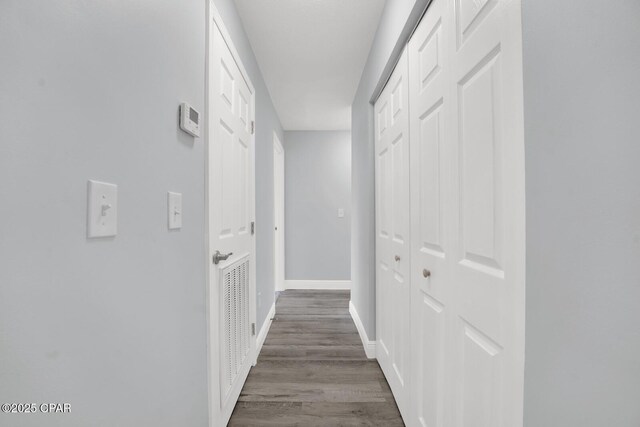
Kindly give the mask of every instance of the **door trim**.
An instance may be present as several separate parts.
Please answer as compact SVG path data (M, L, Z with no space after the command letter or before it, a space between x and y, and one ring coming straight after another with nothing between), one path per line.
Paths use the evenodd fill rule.
M273 155L274 153L273 166L274 198L274 227L276 226L275 221L276 221L278 208L281 209L282 224L280 226L279 233L274 233L274 287L276 292L285 290L285 220L285 178L284 163L285 161L284 148L275 130L273 133ZM282 185L280 189L282 199L279 204L276 195L276 186L279 181L278 173L282 173ZM276 156L282 155L282 163L281 172L276 169L277 163ZM280 244L278 251L278 240Z
M222 425L220 405L220 378L219 373L220 361L219 357L220 349L219 325L217 307L211 307L211 295L217 293L211 291L213 278L210 272L210 265L213 254L209 244L210 240L209 177L211 170L208 157L210 138L210 130L208 125L204 127L205 167L205 237L205 277L206 293L205 300L206 310L208 394L209 427L217 427ZM251 117L255 122L255 89L220 14L213 1L209 0L207 4L207 18L205 40L205 119L208 124L211 103L209 98L210 78L210 54L214 26L218 28L251 93L251 102L252 106ZM249 300L250 322L256 324L256 246L254 237L251 244L251 253L253 262L250 268ZM250 184L250 190L253 195L250 211L251 220L255 222L255 130L251 136L251 142L254 146ZM253 336L251 348L248 358L252 361L256 361L257 336Z
M369 102L372 108L382 93L395 69L405 48L430 5L433 0L417 0L411 10L391 52L390 52L385 66L379 75L377 83L370 95Z

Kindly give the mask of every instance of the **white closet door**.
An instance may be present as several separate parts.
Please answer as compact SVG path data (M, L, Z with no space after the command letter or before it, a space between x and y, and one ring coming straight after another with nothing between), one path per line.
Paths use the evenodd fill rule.
M410 42L410 73L412 225L412 319L413 356L410 374L416 378L410 425L472 427L509 427L522 425L524 354L524 252L525 224L523 112L520 0L434 0ZM432 274L427 277L422 276L423 268Z
M451 264L451 283L456 305L456 317L453 326L453 403L451 413L454 426L507 427L522 425L524 363L525 213L522 59L522 30L520 18L520 0L458 0L450 5L456 24L451 34L456 46L451 58L452 75L455 80L455 120L450 127L456 151L453 172L452 236L457 243L454 255L456 262Z
M450 47L446 32L450 24L447 13L447 0L433 0L409 44L410 135L411 159L411 316L412 356L411 373L413 377L411 414L407 424L434 427L443 427L444 423L445 383L447 379L445 365L447 358L446 347L447 325L451 315L449 273L447 263L452 256L453 243L447 230L450 220L447 209L451 204L451 181L450 176L451 142L446 127L451 104L449 84L450 67L448 61L447 51Z
M525 214L521 2L517 0L457 0L449 5L456 24L451 29L451 36L455 43L451 58L455 119L449 127L456 152L454 157L451 216L453 222L452 237L456 243L451 273L451 284L456 315L453 326L452 389L453 399L451 413L454 426L495 427L521 426L523 413L525 260Z
M377 341L376 354L380 365L391 387L401 412L405 418L408 413L408 386L410 347L410 261L409 234L410 226L409 179L408 98L408 61L406 51L401 57L390 79L375 105L376 200L376 305L377 310L376 325Z

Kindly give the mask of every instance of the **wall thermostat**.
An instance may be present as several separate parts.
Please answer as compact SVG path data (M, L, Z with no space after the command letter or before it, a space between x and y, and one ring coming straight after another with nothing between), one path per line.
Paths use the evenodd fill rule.
M200 113L188 104L183 102L180 106L180 125L181 129L195 137L200 137Z

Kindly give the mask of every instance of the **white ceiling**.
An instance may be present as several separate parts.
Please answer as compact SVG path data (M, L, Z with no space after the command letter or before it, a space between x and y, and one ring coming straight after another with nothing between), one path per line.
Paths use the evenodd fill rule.
M285 130L348 130L351 124L351 106L384 4L384 0L235 0L237 6L275 107Z

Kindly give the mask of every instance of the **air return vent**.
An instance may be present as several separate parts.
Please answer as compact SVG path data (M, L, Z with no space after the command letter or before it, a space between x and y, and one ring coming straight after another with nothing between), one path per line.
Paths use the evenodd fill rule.
M249 311L249 254L243 257L220 270L221 278L221 296L220 301L222 305L220 312L222 316L221 323L221 334L224 339L223 347L221 351L221 403L223 404L228 397L233 385L241 371L250 349L251 329Z

